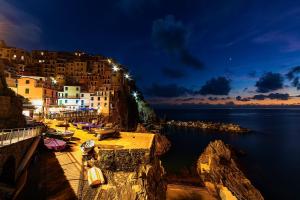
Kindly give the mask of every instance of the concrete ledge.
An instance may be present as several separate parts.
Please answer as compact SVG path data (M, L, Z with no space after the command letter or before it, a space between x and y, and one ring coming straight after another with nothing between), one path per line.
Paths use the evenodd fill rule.
M113 140L100 141L97 146L98 146L98 151L97 153L99 157L97 164L100 168L112 171L134 171L142 164L149 164L154 156L154 147L155 149L154 140L154 134L136 133L125 133L120 133L120 138ZM103 142L109 142L110 145L103 144Z

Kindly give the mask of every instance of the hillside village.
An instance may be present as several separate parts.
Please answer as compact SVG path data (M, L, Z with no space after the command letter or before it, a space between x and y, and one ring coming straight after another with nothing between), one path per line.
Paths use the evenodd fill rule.
M57 113L85 111L96 112L109 120L125 125L128 121L128 117L133 115L132 119L136 118L137 109L136 103L139 93L138 93L134 82L127 68L119 64L111 58L100 55L91 55L81 51L69 52L65 52L41 50L34 50L30 52L23 49L9 46L2 40L0 43L0 58L4 65L4 71L8 87L13 90L16 94L24 97L23 110L23 114L29 117L45 116Z

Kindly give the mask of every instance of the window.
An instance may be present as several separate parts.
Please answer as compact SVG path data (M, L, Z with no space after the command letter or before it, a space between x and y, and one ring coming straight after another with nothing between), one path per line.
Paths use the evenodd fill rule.
M93 107L93 103L91 103L91 107Z
M68 97L68 93L65 93L65 97L67 98Z
M107 103L106 104L105 102L104 107L107 107Z
M59 105L62 105L62 100L59 100Z
M79 94L77 92L76 97L77 98L79 98Z
M76 91L80 90L78 89L80 88L76 87Z
M25 90L25 94L29 94L29 88L26 88Z
M84 97L84 94L81 94L81 97Z
M105 102L107 99L107 97L105 97Z
M94 97L91 97L92 102L94 99Z
M81 100L81 105L84 105L84 100Z
M68 100L65 100L65 103L68 103Z
M26 80L26 84L30 84L30 80Z
M78 104L79 100L76 100L76 104Z
M100 97L98 97L98 101L100 101Z
M68 89L68 87L65 87L66 92Z

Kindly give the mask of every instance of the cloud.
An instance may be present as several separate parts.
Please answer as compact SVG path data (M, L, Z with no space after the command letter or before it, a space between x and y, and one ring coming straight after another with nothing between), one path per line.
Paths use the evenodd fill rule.
M187 45L189 33L188 28L183 25L181 21L176 21L175 16L169 15L164 18L155 20L152 27L152 39L156 47L163 49L169 55L177 57L181 63L189 67L196 69L202 69L203 65L201 61L193 55L191 53L187 48Z
M184 87L176 85L176 84L161 85L154 83L153 82L152 86L146 89L145 94L146 94L152 97L177 97L186 95L192 93L192 91Z
M5 0L1 0L0 3L0 38L5 40L9 45L29 47L30 45L39 43L40 39L41 30L35 18L16 7L10 2Z
M297 88L297 90L300 90L300 82L299 78L300 70L300 66L295 66L297 67L294 67L286 74L287 78L291 81L292 85L293 86Z
M288 100L290 97L290 95L286 93L285 94L281 93L271 93L267 95L260 94L256 95L255 95L252 97L246 97L244 98L240 96L237 96L236 99L238 101L243 101L260 100L270 99L273 100Z
M162 74L169 78L175 79L179 79L185 77L186 75L187 74L183 71L178 69L174 69L169 67L165 67L163 68L162 69Z
M237 96L236 99L238 101L250 101L252 99L248 98L244 98L240 96Z
M220 76L222 77L213 78L208 81L203 85L198 93L204 95L228 95L231 89L230 83L231 81L225 77L224 77Z
M278 73L275 73L270 72L263 74L256 83L255 86L257 87L256 92L263 93L267 93L275 90L282 89L283 87L283 83L284 79L282 75Z
M263 44L266 43L276 42L284 44L283 45L283 51L290 52L299 51L300 49L300 38L297 36L290 33L286 33L278 31L272 31L259 36L253 39L254 42Z

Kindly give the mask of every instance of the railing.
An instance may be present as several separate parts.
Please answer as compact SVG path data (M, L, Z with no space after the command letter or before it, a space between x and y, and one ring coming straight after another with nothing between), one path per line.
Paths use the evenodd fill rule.
M33 127L29 128L11 129L4 129L0 130L0 147L6 146L21 141L38 136L41 134L42 127Z
M95 111L93 112L79 112L65 113L49 114L44 116L48 119L59 119L72 118L89 117L94 117L98 115L99 114Z

